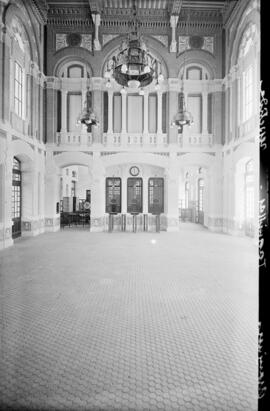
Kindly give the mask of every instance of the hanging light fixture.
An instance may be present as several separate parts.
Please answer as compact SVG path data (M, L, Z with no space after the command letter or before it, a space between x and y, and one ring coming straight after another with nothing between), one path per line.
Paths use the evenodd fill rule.
M186 56L187 45L185 45L184 55L184 59L183 72L181 78L182 82L181 84L181 88L178 100L178 111L174 117L171 126L177 126L180 131L181 133L183 129L183 126L188 125L190 126L194 123L192 114L186 110L185 98L184 89L184 84ZM187 29L187 37L188 35L188 27ZM189 21L189 16L188 18L188 23Z
M94 126L99 126L99 122L92 108L92 94L91 94L89 86L88 85L87 89L83 110L79 117L77 121L77 124L82 124L86 125L87 129L87 132L91 132L91 127Z
M118 53L111 58L107 65L107 70L104 77L107 78L107 85L112 77L116 80L117 83L124 87L141 88L148 86L155 78L156 84L160 84L164 79L163 75L161 72L161 63L149 53L145 44L140 34L140 30L141 24L138 19L135 0L133 0L133 15L132 19L129 23L130 31L127 38L123 41Z

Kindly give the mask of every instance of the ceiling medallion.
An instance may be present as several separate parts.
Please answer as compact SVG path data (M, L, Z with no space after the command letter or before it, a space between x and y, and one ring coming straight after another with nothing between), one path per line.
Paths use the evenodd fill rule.
M77 33L69 33L71 34L67 34L66 39L68 46L72 47L76 47L80 46L82 42L82 38L81 34Z
M204 38L200 36L193 36L189 37L189 44L190 48L197 49L201 49L203 47L204 43Z
M135 0L133 0L133 16L131 21L129 22L130 32L127 37L122 43L120 48L117 53L110 60L107 65L107 70L104 77L107 78L107 87L111 87L110 81L111 77L115 79L117 83L124 87L128 87L142 90L142 88L148 86L155 79L157 89L164 79L161 69L161 63L149 53L140 33L141 24L138 19Z

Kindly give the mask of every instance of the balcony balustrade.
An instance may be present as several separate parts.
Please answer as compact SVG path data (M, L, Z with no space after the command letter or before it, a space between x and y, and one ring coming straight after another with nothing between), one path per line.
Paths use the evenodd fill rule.
M103 134L103 143L105 146L130 147L162 147L167 146L167 133L162 134L150 133L151 134L129 133L122 134L120 133L113 133L111 134Z
M65 145L74 147L79 146L91 146L93 143L92 133L82 133L78 132L74 131L76 132L57 132L55 138L55 143L57 146L61 146Z
M163 149L169 148L167 133L160 134L152 133L147 134L135 133L103 133L102 140L102 145L107 148L114 149L114 148L121 149L158 149L162 148ZM95 144L93 138L92 133L68 132L57 132L55 138L54 142L57 147L74 149L78 148L80 149L94 146ZM213 147L214 143L212 134L197 134L191 133L189 134L178 134L177 146L181 149L208 149Z
M178 134L178 143L181 148L211 148L213 145L213 135L211 134L191 134L187 135L183 134Z

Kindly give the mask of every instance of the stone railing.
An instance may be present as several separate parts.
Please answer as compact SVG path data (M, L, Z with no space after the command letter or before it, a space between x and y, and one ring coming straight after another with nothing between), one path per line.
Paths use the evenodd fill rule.
M161 134L151 133L147 134L137 133L115 133L109 134L104 133L103 136L103 144L106 146L129 147L157 147L163 146L163 147L167 145L167 133Z
M92 133L82 133L78 132L74 131L76 132L57 132L55 138L55 144L58 146L66 145L71 146L91 146L93 143Z
M190 135L179 134L178 137L178 144L183 148L189 148L212 147L213 145L213 135L211 134L188 134Z

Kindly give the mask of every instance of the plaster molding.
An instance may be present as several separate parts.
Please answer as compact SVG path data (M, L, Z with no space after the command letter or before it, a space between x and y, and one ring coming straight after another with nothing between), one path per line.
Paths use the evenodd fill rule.
M168 48L168 36L164 35L153 35L152 37L160 42L164 46L167 48Z
M46 88L49 89L60 90L61 88L61 84L60 80L56 77L47 77L46 80Z
M110 41L117 37L119 37L119 35L117 34L103 34L102 37L102 42L104 47L109 41Z

